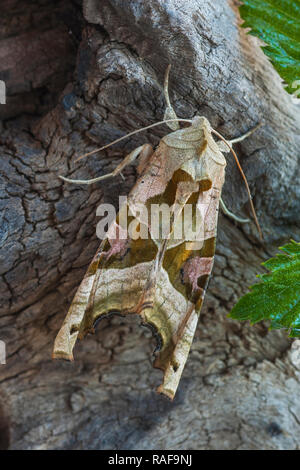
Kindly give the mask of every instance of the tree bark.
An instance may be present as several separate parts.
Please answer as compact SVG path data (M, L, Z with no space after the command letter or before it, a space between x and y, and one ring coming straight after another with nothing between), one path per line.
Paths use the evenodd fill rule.
M5 80L7 88L7 105L2 105L1 160L1 254L1 292L0 339L6 343L6 365L0 365L0 448L33 449L297 449L300 435L300 373L291 360L290 345L286 332L270 331L264 323L251 327L226 318L226 314L262 269L260 263L275 252L276 247L292 238L299 240L299 108L283 89L280 79L259 47L259 41L240 28L240 20L236 2L208 0L101 0L84 0L82 9L81 2L23 2L22 7L12 0L7 0L0 38L0 79ZM179 117L190 118L196 114L207 116L214 128L228 138L239 136L261 121L262 127L236 147L251 188L265 240L260 242L253 223L239 226L220 214L215 266L194 342L176 398L172 403L154 393L161 373L151 368L151 355L156 343L149 332L141 327L136 318L103 320L94 334L76 346L74 364L50 360L53 342L77 287L99 243L95 235L96 207L102 201L118 204L118 195L129 193L137 174L133 166L124 171L125 181L119 178L88 187L63 184L57 175L88 178L111 171L128 151L145 142L156 144L167 131L164 126L137 135L101 153L75 163L78 156L131 131L162 119L165 105L162 90L163 75L169 62L171 66L170 96ZM249 215L246 192L233 162L228 158L227 177L222 196L231 210L241 215Z

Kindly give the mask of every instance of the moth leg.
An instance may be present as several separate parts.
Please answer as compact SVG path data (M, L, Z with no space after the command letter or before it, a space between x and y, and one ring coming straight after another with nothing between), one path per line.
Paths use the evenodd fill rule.
M244 134L243 135L233 139L229 140L226 139L229 145L233 145L234 144L242 141L248 137L254 132L261 126L261 123L260 123L254 127ZM227 147L223 141L218 141L217 144L219 148L222 152L226 152L226 153L230 152L229 148Z
M146 144L142 147L144 147L141 151L139 155L139 162L137 168L137 173L140 175L143 171L147 165L154 151L151 145L150 144Z
M261 123L260 123L254 127L244 134L243 135L233 139L227 141L231 145L235 143L240 142L247 138L248 137L258 129L261 125Z
M148 157L149 159L150 152L154 153L150 144L145 144L135 149L127 155L121 163L110 173L103 175L99 177L88 180L75 180L60 176L59 177L63 180L70 183L81 184L85 184L89 185L99 181L101 181L107 178L116 176L121 173L124 168L128 165L132 163L140 154L144 159Z
M165 110L164 116L164 120L173 119L178 119L176 114L171 104L169 97L168 87L169 83L169 74L171 66L170 63L167 68L165 73L164 84L164 94L167 106ZM174 122L170 123L166 123L167 126L173 130L178 130L180 127L178 123L179 122Z
M240 223L246 223L250 222L250 219L244 219L237 216L230 211L226 206L221 197L220 200L220 206L224 214L236 221Z

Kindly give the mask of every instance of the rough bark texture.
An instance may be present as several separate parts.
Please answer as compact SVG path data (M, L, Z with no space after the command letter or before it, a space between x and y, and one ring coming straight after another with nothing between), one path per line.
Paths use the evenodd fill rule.
M299 110L282 88L279 78L261 51L257 40L246 35L239 25L237 6L229 1L201 0L86 0L82 6L80 1L57 1L21 2L6 0L1 25L0 54L0 79L5 79L8 92L7 105L2 105L1 164L1 294L0 339L7 343L7 365L0 365L0 448L20 449L297 449L300 435L300 374L290 359L290 342L284 332L269 332L264 324L251 327L225 318L229 309L254 280L261 261L274 252L275 247L292 237L299 240ZM81 278L98 245L95 234L96 208L101 201L117 203L118 195L127 193L135 179L135 167L127 168L125 183L120 178L87 188L63 184L56 176L91 177L111 170L129 150L146 141L156 144L167 129L161 128L143 134L79 163L74 163L76 157L127 132L162 119L164 104L161 86L165 69L170 62L172 66L170 85L172 102L179 116L189 118L197 113L206 116L217 130L227 137L240 135L258 122L264 126L237 148L254 196L254 201L265 236L265 245L260 244L253 224L239 227L220 214L216 264L194 343L177 396L172 404L154 393L160 372L151 368L154 339L136 320L126 321L117 318L103 321L94 335L77 345L75 363L51 362L53 341ZM240 176L229 157L224 198L230 208L241 215L248 212L247 197Z

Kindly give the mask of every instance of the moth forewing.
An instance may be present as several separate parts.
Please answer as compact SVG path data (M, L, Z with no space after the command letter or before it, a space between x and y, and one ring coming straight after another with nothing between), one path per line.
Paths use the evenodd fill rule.
M203 138L198 144L196 151L197 157L185 162L181 168L193 177L194 182L199 182L197 201L197 206L200 211L202 222L201 231L194 242L184 241L181 246L177 246L167 251L165 256L166 260L164 266L174 289L180 291L187 301L186 306L181 305L180 312L177 316L178 321L168 348L166 347L167 354L162 350L154 364L164 370L164 380L158 391L172 398L174 397L193 339L200 311L212 268L215 249L215 242L219 201L224 180L226 162L210 134L206 119L202 124ZM170 317L174 319L174 306L167 304L166 308L170 313ZM185 289L179 284L184 285Z
M82 324L86 310L94 280L96 272L96 268L101 250L102 244L101 244L92 261L77 291L61 328L56 337L54 345L53 354L53 359L62 359L73 360L73 349L79 334L80 328Z

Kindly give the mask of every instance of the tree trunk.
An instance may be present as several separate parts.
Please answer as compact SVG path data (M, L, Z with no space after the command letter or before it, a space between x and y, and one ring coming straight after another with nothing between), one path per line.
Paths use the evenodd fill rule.
M292 238L299 240L299 109L283 89L280 79L259 47L259 41L242 30L236 2L208 0L93 0L67 1L18 2L5 0L0 43L0 78L7 83L7 104L0 107L3 119L1 137L1 294L0 339L6 343L6 365L0 365L0 448L29 449L297 449L300 435L300 373L293 364L286 332L269 331L264 323L253 327L229 319L225 316L237 300L256 279L262 261L275 252L275 247ZM207 116L214 128L227 137L239 136L261 121L262 127L236 147L251 188L265 240L260 243L254 224L237 226L224 215L220 215L215 266L192 348L176 398L172 403L153 392L162 374L150 366L155 341L135 318L103 320L94 334L76 346L74 364L51 360L53 342L77 287L99 243L95 233L97 204L104 201L117 204L119 195L127 194L135 180L136 172L133 166L124 171L125 182L120 177L87 187L63 184L58 175L87 178L111 171L128 151L145 142L156 144L168 130L163 126L137 135L101 153L75 163L76 157L131 131L162 119L165 105L162 90L163 75L170 62L170 96L179 117L190 118L196 114ZM246 192L234 163L229 156L223 196L231 211L244 216L249 212Z

